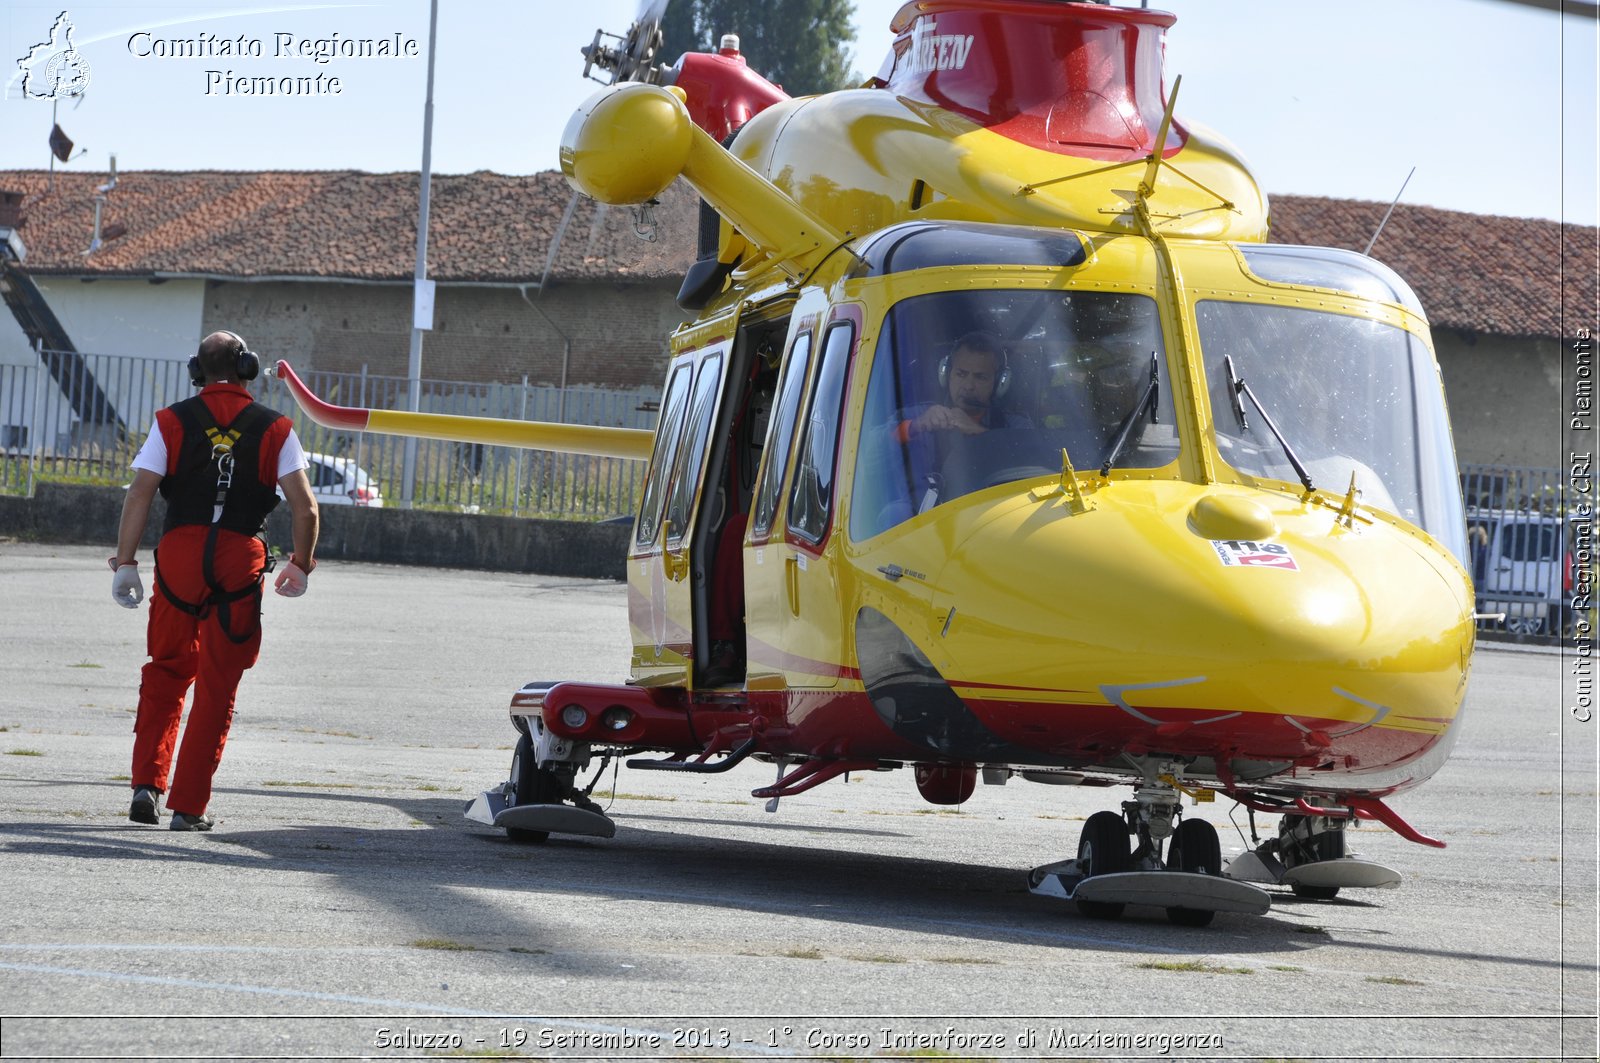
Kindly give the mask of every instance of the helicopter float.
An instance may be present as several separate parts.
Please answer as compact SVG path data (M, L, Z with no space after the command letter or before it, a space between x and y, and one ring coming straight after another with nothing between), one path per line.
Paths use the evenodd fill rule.
M1176 114L1161 71L1168 12L1065 0L910 0L893 19L894 45L879 74L860 88L792 99L746 66L736 41L654 68L662 3L648 4L628 34L583 50L614 82L580 107L563 136L560 165L574 187L604 204L646 204L680 176L703 196L699 254L678 299L695 317L674 332L655 433L331 407L278 367L313 420L336 427L649 459L627 561L632 666L626 683L529 683L510 702L518 739L508 779L468 805L467 816L523 840L615 832L579 780L596 758L627 757L631 769L712 774L754 759L777 767L767 807L848 773L908 768L927 802L960 804L978 781L1133 786L1131 799L1086 820L1076 857L1033 870L1028 886L1100 918L1146 903L1186 926L1269 908L1268 883L1324 899L1347 887L1398 886L1398 873L1346 853L1345 826L1361 817L1430 846L1385 800L1428 779L1450 752L1475 640L1461 498L1440 377L1423 308L1396 273L1353 251L1269 244L1268 203L1233 147ZM1220 795L1279 820L1278 832L1224 867L1216 828L1182 806Z

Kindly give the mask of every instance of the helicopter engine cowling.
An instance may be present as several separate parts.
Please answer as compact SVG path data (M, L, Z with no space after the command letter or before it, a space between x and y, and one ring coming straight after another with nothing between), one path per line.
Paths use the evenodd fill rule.
M591 95L572 116L564 130L560 152L561 169L575 188L599 202L611 205L632 204L655 198L683 172L692 146L693 125L679 95L667 91L636 86L619 86Z
M790 97L783 90L749 68L737 50L724 48L716 53L685 53L664 79L664 83L678 86L686 92L686 103L691 119L714 139L723 141L756 114Z

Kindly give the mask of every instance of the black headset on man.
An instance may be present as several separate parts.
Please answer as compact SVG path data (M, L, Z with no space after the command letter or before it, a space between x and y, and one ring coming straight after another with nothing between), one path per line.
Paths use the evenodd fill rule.
M241 382L247 382L255 379L259 376L261 365L259 355L248 349L245 341L237 334L223 329L224 334L232 338L236 345L234 366L236 375ZM203 387L207 379L198 352L188 360L187 366L190 380L194 387Z

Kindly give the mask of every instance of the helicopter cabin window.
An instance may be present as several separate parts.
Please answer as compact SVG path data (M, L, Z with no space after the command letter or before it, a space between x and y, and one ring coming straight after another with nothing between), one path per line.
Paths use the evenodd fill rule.
M1363 297L1402 305L1420 317L1426 317L1419 300L1400 276L1384 264L1358 253L1343 249L1290 245L1262 245L1238 248L1250 272L1269 282L1329 288L1354 293Z
M668 473L673 467L682 432L691 376L690 365L680 365L669 378L659 420L654 460L646 481L641 500L635 540L638 546L649 546L655 542L660 525Z
M1301 479L1291 452L1316 488L1342 496L1354 478L1362 504L1393 514L1432 533L1465 563L1464 518L1439 376L1425 343L1407 330L1360 317L1277 305L1202 300L1196 309L1217 446L1222 459L1241 474L1296 483Z
M723 357L719 353L702 362L696 375L686 432L686 441L679 451L666 509L666 540L674 543L682 541L689 523L720 388Z
M767 444L764 449L765 466L755 503L752 530L754 537L762 538L770 534L787 467L787 461L797 422L798 412L811 359L812 334L808 331L800 334L793 343L779 383L776 417L771 418Z
M1175 462L1179 448L1157 304L1147 296L1119 292L1003 291L943 292L906 298L891 309L880 335L867 389L850 519L850 536L860 542L934 507L983 489L1061 474L1063 449L1077 468L1152 469Z
M835 460L849 360L855 333L849 321L832 324L825 335L824 349L799 450L796 472L790 488L787 519L789 529L810 543L819 543L825 536L831 520Z

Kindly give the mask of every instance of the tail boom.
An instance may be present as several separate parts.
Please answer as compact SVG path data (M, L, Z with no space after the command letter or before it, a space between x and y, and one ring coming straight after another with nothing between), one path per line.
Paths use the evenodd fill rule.
M286 362L279 360L274 371L313 422L340 431L364 431L412 437L516 447L545 451L639 460L649 460L655 433L645 430L521 421L508 419L405 411L378 410L339 406L324 401L314 395Z

